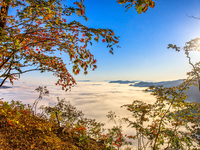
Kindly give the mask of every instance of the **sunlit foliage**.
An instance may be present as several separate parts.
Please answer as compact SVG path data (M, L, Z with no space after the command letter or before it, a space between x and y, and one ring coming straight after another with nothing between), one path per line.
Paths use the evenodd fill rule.
M135 5L136 12L137 11L140 15L142 12L145 13L147 11L148 7L154 8L155 4L154 0L117 0L118 3L123 5L124 7L125 5L126 11L130 9L131 7Z
M0 149L49 149L47 148L56 149L70 149L84 150L82 149L92 150L96 149L97 150L101 149L114 150L123 144L120 140L124 139L119 128L115 128L109 129L109 133L104 134L105 129L103 127L104 124L96 122L94 119L89 119L85 118L83 113L79 111L73 106L68 102L67 103L64 99L60 100L58 98L58 103L52 107L42 107L42 112L39 114L34 113L34 111L31 106L25 105L18 101L17 102L13 101L11 103L0 101Z
M110 53L113 53L113 46L118 43L118 38L111 29L96 29L85 26L76 20L72 21L68 21L70 17L74 14L84 18L87 22L87 18L85 12L85 7L82 1L74 1L71 6L65 5L69 1L51 0L40 1L34 0L3 0L0 4L1 11L0 12L0 78L4 78L3 82L0 85L1 87L8 78L12 84L14 79L15 80L19 78L21 74L32 71L38 70L42 72L49 71L53 73L58 79L57 84L62 86L63 90L66 90L76 83L74 79L67 69L66 65L73 64L73 73L78 74L83 69L86 75L88 71L88 67L94 70L97 68L96 64L96 60L87 47L95 41L100 41L105 42L110 50ZM68 58L70 62L64 63Z
M196 86L200 88L200 73L199 62L193 63L189 52L195 51L199 51L200 39L197 38L185 43L187 44L182 48L172 44L169 44L168 47L174 49L179 52L183 50L189 63L192 67L191 71L187 73L188 77L181 85L174 87L165 87L161 86L155 87L156 86L149 87L148 91L156 97L156 102L152 104L146 104L145 102L136 100L131 104L124 105L125 108L132 113L132 118L124 118L124 120L128 122L128 126L136 130L136 135L130 135L129 138L138 140L138 149L145 149L150 147L154 150L159 149L198 149L200 145L200 102L192 102L193 101L198 101L195 99L191 101L191 102L187 102L187 97L186 93L192 85Z
M83 68L84 74L88 74L88 68L94 70L97 68L96 63L97 61L88 49L88 45L92 45L94 41L98 42L101 41L106 43L110 53L113 54L114 46L119 42L117 37L111 29L97 29L88 27L77 21L78 20L70 21L75 14L87 21L88 19L85 12L84 0L76 1L77 0L72 1L64 0L65 1L55 0L1 0L0 3L0 77L4 79L1 83L0 88L8 78L12 84L14 80L19 79L21 74L28 72L37 70L41 72L49 71L53 73L54 76L58 77L57 85L61 85L63 90L69 90L67 89L77 83L75 80L67 69L67 65L73 64L73 73L78 74ZM151 0L118 0L119 5L120 4L126 5L127 10L134 5L138 13L145 12L149 7L154 8L155 2Z
M136 100L131 104L124 105L123 107L126 107L128 111L132 112L132 118L124 118L128 123L130 127L136 130L136 135L132 136L129 136L129 138L138 140L138 149L145 149L149 147L153 149L189 149L198 148L200 145L199 132L200 108L200 104L196 102L186 102L187 97L185 93L189 86L194 83L190 80L186 80L184 83L176 87L167 88L162 86L156 87L150 87L149 90L153 90L151 94L155 96L157 100L152 104L147 104L144 102Z

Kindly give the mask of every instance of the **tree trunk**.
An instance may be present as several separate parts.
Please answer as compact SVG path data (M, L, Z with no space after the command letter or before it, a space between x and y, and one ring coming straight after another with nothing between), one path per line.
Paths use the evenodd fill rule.
M8 13L9 7L11 0L3 0L2 5L3 3L5 4L1 7L0 14L0 36L2 36L2 32L6 25L6 21Z

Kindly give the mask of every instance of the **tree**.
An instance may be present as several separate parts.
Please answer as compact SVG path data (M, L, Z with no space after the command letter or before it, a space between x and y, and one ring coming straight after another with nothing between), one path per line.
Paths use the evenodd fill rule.
M0 5L0 71L0 78L3 78L0 88L8 78L12 84L14 80L21 78L20 75L27 72L38 70L42 72L48 71L52 72L54 76L58 77L57 85L61 85L63 90L67 90L77 82L69 72L64 61L61 55L68 54L70 62L73 66L73 74L79 74L81 67L84 71L84 75L88 73L88 66L94 70L97 68L96 61L97 61L87 48L88 45L92 45L94 41L100 41L107 43L107 48L110 48L110 53L113 53L113 49L118 42L118 38L111 29L96 29L85 26L77 21L68 22L68 17L76 13L79 17L83 17L87 22L87 18L85 12L85 7L82 0L80 1L75 1L70 7L64 4L68 1L52 0L1 0ZM155 3L151 0L118 0L118 4L123 4L128 9L134 5L138 13L145 12L149 6L153 8ZM60 52L60 55L55 55L55 52ZM8 13L10 9L13 13Z
M186 102L187 97L186 93L189 89L191 85L200 86L200 62L192 63L189 53L193 51L199 51L200 38L195 38L188 42L186 42L185 46L182 48L172 44L169 44L168 47L174 49L179 52L182 50L186 53L185 54L188 59L189 63L192 67L192 71L188 72L188 77L182 84L175 87L152 86L146 91L150 91L152 95L156 96L156 102L152 104L146 104L145 102L136 100L131 104L125 105L121 107L126 107L128 111L132 112L132 118L124 118L124 120L128 122L128 126L136 130L136 135L132 136L129 136L129 138L138 140L138 149L145 149L150 146L153 150L160 149L198 149L200 145L200 138L199 140L200 132L200 102Z
M143 12L144 13L147 11L148 7L154 8L153 7L155 6L155 2L152 0L136 0L138 1L134 0L118 0L116 1L120 4L123 4L124 7L125 5L126 11L132 7L134 4L135 6L136 11L140 14Z
M182 48L177 46L173 44L169 44L168 46L168 50L170 48L174 49L179 52L181 51L181 50L185 52L185 54L188 59L188 63L191 65L192 69L191 71L187 73L189 78L193 78L193 79L198 81L199 90L200 92L200 62L195 63L195 65L192 61L192 59L189 54L189 53L193 51L198 51L196 52L200 51L200 46L199 48L200 42L200 38L196 38L191 40L187 42L186 42L185 46Z

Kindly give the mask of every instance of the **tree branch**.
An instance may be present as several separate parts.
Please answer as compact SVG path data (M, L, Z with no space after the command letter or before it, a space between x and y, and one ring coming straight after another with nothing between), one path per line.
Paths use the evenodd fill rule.
M194 65L191 61L191 56L190 58L189 53L187 49L185 52L187 59L188 57L189 63L193 68L194 70L194 72L197 76L197 78L199 86L199 92L200 90L200 79L199 74L198 74L196 69Z
M35 68L37 69L32 69L24 71L20 73L12 73L11 75L23 74L24 73L32 71L35 71L44 70L40 68Z
M169 107L166 111L165 113L162 117L160 121L159 126L158 133L156 135L155 142L154 143L153 150L155 150L156 145L157 141L161 128L162 121L166 115L168 111L169 111L171 107L173 102L174 102L175 99L173 99Z
M0 89L5 82L9 76L11 69L12 71L11 65L12 67L12 62L9 67L9 71L8 71L7 75L2 82L1 81L0 87ZM7 72L7 71L6 70L6 72Z
M57 112L55 112L56 117L58 126L60 127L60 123Z

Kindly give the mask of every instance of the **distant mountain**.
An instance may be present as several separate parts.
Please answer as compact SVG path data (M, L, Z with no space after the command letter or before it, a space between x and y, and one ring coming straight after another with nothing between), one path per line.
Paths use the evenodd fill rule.
M192 85L189 90L189 92L186 92L187 96L188 96L187 100L189 101L196 102L200 102L200 93L199 88L193 85Z
M161 86L162 85L166 87L171 87L179 85L183 82L183 79L178 79L180 80L168 81L154 82L147 82L141 81L137 83L133 84L129 85L131 86L138 87L144 87L157 86Z
M108 83L113 83L124 84L128 84L138 82L136 81L132 81L124 80L126 81L121 80L117 80L115 81L111 81Z
M133 84L132 84L128 86L141 87L157 86L158 86L162 85L166 87L172 87L180 85L183 81L183 79L179 79L181 80L168 81L156 82L143 82L143 81ZM192 85L189 90L189 92L186 92L187 97L188 95L187 101L198 102L200 102L200 93L198 87L196 87L193 85Z
M4 89L8 88L12 88L13 87L3 85L1 88ZM0 83L4 80L0 78ZM4 82L7 83L7 81Z
M79 82L92 82L89 80L76 80Z
M11 86L2 86L1 89L13 88Z

